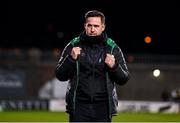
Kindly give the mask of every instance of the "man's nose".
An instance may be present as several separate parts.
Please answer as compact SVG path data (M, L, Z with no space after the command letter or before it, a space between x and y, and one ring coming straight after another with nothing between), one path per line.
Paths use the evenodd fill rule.
M92 33L93 32L95 31L95 27L93 25L91 28Z

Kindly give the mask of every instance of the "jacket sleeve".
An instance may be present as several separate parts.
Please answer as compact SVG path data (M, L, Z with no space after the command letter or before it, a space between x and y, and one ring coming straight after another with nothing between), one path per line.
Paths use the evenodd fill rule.
M71 78L71 76L74 72L76 65L76 61L72 59L71 55L70 54L72 49L72 45L69 43L64 49L61 55L60 60L59 60L57 65L56 68L55 72L57 79L59 79L61 81L66 81Z
M127 83L126 82L129 80L130 76L126 63L125 58L124 60L124 56L121 50L117 45L113 51L113 55L115 56L115 66L111 69L109 69L109 71L110 79L114 81L115 83L119 85L123 85Z

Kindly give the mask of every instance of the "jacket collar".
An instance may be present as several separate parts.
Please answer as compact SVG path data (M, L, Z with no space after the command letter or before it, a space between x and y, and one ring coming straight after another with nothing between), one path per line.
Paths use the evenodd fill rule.
M85 31L83 31L80 35L80 37L81 43L89 45L98 44L102 44L106 41L108 37L106 33L104 31L101 35L97 36L90 36L86 35Z

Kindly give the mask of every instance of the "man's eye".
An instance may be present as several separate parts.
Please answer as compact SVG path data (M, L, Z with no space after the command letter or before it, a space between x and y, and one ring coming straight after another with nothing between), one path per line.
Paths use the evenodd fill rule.
M96 26L96 28L100 26L98 25L94 25L95 28Z
M88 27L92 27L92 25L87 25Z

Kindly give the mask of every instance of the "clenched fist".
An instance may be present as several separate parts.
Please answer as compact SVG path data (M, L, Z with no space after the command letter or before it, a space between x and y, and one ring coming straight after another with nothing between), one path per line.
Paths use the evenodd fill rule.
M71 56L74 60L78 60L77 59L81 52L81 48L79 47L73 47L71 52Z
M108 54L106 54L105 62L109 68L113 68L115 64L115 60L114 55Z

